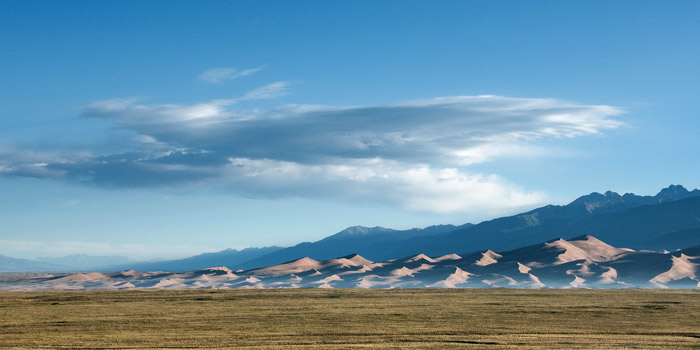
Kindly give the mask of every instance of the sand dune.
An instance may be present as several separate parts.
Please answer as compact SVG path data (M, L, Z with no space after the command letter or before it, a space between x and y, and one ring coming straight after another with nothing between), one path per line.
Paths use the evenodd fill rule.
M520 273L527 274L532 270L532 268L522 264L519 262L517 262L518 268L518 270Z
M175 286L180 286L180 287L184 286L184 281L183 279L175 278L171 279L167 278L169 279L162 279L152 286L149 288L158 289L166 288L170 287Z
M482 282L490 286L506 286L504 285L511 286L519 286L519 284L516 280L511 277L503 275L494 275L495 279L483 279Z
M413 269L408 268L404 266L402 268L393 270L391 274L395 276L412 276L416 273L420 271L432 269L435 265L425 264L421 264L421 265Z
M598 283L607 284L616 283L617 281L616 280L618 275L617 270L611 267L608 267L609 270L600 275L602 276L601 277Z
M407 260L407 262L415 262L423 260L424 261L432 263L438 262L424 254L419 254L415 256Z
M587 259L594 262L601 262L613 260L623 254L634 252L634 250L622 248L615 248L591 236L586 236L586 240L577 240L567 241L563 239L545 243L546 247L565 251L558 256L556 264L563 264L568 262Z
M444 288L454 288L458 285L466 283L473 274L463 270L458 267L457 266L455 272L449 275L445 280L437 282L431 285L431 287Z
M482 258L478 260L477 260L475 264L479 266L486 266L497 263L498 259L502 257L503 256L490 250L486 250L488 251L482 253Z
M447 254L433 259L434 262L440 262L450 260L458 260L462 259L462 257L456 254Z
M340 276L334 274L334 275L329 276L318 281L313 282L311 283L320 284L329 284L330 282L337 281L342 281L343 279L339 277Z
M650 282L660 286L665 287L665 284L671 281L683 279L683 278L696 279L696 274L699 264L691 262L691 260L700 259L700 257L693 257L682 254L678 257L671 255L673 265L672 265L671 269L654 277Z
M319 261L306 257L278 265L245 271L234 272L223 266L179 273L122 271L113 273L80 273L65 275L49 275L31 276L13 284L0 284L0 290L22 290L139 289L250 288L297 288L301 287L340 288L409 288L424 287L447 288L474 287L559 288L611 288L648 287L659 288L674 287L691 288L698 287L698 267L700 263L696 248L687 249L675 255L613 247L591 236L568 241L561 239L506 252L497 253L490 250L465 256L450 254L432 258L424 254L381 262L374 262L356 254Z
M576 276L575 277L573 281L569 283L570 287L575 288L581 288L585 286L585 282L586 280L580 277Z
M82 282L95 282L107 280L110 278L106 275L101 273L94 272L92 273L79 273L66 276L54 279L55 282L59 283Z
M566 271L566 274L580 276L589 276L594 274L590 267L593 262L587 259L580 263L575 264L581 268L577 269L571 269Z
M546 285L540 281L538 277L532 274L528 273L528 276L532 282L529 286L531 288L535 288L537 289L546 287Z
M321 268L321 263L315 260L308 257L304 257L299 259L283 264L272 266L254 270L258 274L265 274L278 275L294 273L298 273L311 270Z

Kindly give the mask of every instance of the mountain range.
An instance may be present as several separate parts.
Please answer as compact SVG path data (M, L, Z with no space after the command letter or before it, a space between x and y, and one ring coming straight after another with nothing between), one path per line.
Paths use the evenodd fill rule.
M94 289L164 289L239 288L457 288L465 287L548 288L700 288L697 272L700 265L700 245L670 253L614 247L592 236L582 236L568 240L558 239L499 253L489 250L460 255L454 254L432 257L422 254L380 262L374 262L357 254L321 261L305 257L281 264L244 271L235 271L223 266L179 273L163 272L139 272L131 270L112 273L83 273L34 276L16 279L9 283L0 283L0 290L71 290Z
M653 196L641 196L629 193L621 195L614 192L594 193L580 197L565 206L549 205L516 215L485 221L475 225L465 224L460 226L444 225L431 226L423 229L397 230L379 227L352 227L315 242L304 242L289 248L271 247L237 250L229 249L219 252L202 254L184 259L144 263L126 262L98 266L92 265L70 266L57 260L37 261L0 257L0 271L114 271L121 270L179 272L198 270L213 266L224 266L233 270L248 270L277 265L303 257L318 260L325 260L356 254L373 261L383 261L421 254L436 256L456 253L469 255L483 250L508 251L554 239L591 235L610 244L640 250L670 251L700 245L700 190L689 191L679 185L672 185Z

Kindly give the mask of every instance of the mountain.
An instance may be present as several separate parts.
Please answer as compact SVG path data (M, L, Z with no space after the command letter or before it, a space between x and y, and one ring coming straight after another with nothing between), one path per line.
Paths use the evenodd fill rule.
M612 246L592 236L581 236L568 240L556 239L504 252L488 250L458 255L453 253L435 257L422 254L380 262L374 262L356 254L331 259L317 260L307 257L300 258L280 264L235 273L226 267L215 267L180 273L123 271L114 273L88 273L35 276L26 278L16 277L9 283L0 283L0 290L85 289L188 289L211 288L460 288L489 288L494 287L517 288L595 288L606 289L629 288L700 288L698 269L700 265L700 245L670 253L634 250Z
M613 244L623 244L635 248L663 250L674 250L688 246L700 244L700 235L697 234L700 229L700 197L693 197L671 202L665 202L655 205L646 205L617 212L601 214L567 226L562 232L565 237L590 233Z
M439 255L453 251L455 246L461 247L462 251L471 251L489 249L507 250L558 237L572 237L588 234L594 235L610 242L635 248L670 250L700 244L700 237L695 230L700 229L700 190L688 191L681 186L673 185L652 196L639 196L632 194L620 195L614 192L596 193L581 197L564 206L549 205L524 213L483 222L470 227L460 228L446 234L428 239L424 237L417 237L407 241L401 246L392 248L388 255L403 256L421 252L428 254Z
M10 257L0 255L0 272L16 272L61 271L72 271L69 267L51 263L25 259L12 258Z
M306 242L268 254L235 266L237 268L247 269L278 264L295 259L301 256L306 256L315 259L326 259L356 253L371 259L379 260L392 258L387 253L387 247L402 246L402 242L417 237L430 238L451 232L457 229L469 227L473 224L466 224L458 227L451 225L439 225L427 227L423 229L397 230L380 227L371 227L353 226L316 242Z
M466 224L461 226L443 225L431 226L423 229L397 230L387 228L354 226L315 242L304 242L288 248L273 247L244 249L240 251L231 249L219 252L202 254L184 259L156 262L119 264L94 268L100 271L130 270L147 271L159 270L171 272L201 269L211 266L225 266L231 269L251 269L279 264L303 257L308 257L315 260L326 260L355 253L375 262L423 253L436 256L458 252L471 252L487 250L506 251L559 237L567 238L590 234L612 244L637 249L667 250L672 251L686 247L700 245L700 190L689 191L680 185L671 185L653 196L641 196L629 193L622 195L614 192L594 193L580 197L565 206L549 205L520 214L485 221L476 225ZM0 264L0 271L74 271L77 257L65 260L53 260Z
M227 266L233 268L243 263L277 251L284 248L273 246L272 247L254 248L248 248L240 250L232 249L228 249L218 252L206 253L182 259L153 262L135 263L117 266L113 266L102 269L104 271L126 270L147 271L166 271L170 272L187 271L207 268L213 266Z
M622 196L612 191L608 191L603 194L595 192L585 196L580 197L566 206L571 210L584 211L597 214L609 212L614 212L635 207L646 205L652 205L676 201L688 198L696 197L700 197L700 190L696 189L690 192L681 185L671 185L663 189L656 196L639 196L631 193L627 193Z
M110 266L121 265L135 262L135 260L121 256L93 256L82 254L77 254L60 257L40 257L35 259L36 261L46 263L63 266L68 269L62 271L94 271L110 267Z

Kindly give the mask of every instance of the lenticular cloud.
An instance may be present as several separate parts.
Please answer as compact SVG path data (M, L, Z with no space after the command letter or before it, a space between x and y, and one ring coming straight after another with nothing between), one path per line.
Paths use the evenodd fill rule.
M604 105L584 105L553 99L516 98L493 96L454 96L374 106L351 106L287 105L268 109L244 108L257 100L270 99L286 94L287 83L277 82L261 87L237 98L210 100L189 105L167 104L145 104L136 99L98 101L84 107L82 116L110 121L117 127L133 133L132 152L107 154L84 152L73 158L61 153L61 161L50 155L27 162L4 153L0 161L0 172L15 175L59 178L112 187L160 187L187 184L222 187L233 192L255 197L295 196L384 202L412 209L442 212L517 208L542 202L543 194L523 190L499 176L469 173L469 165L494 161L504 157L536 157L539 149L531 144L538 140L571 138L597 134L623 125L616 117L622 110Z

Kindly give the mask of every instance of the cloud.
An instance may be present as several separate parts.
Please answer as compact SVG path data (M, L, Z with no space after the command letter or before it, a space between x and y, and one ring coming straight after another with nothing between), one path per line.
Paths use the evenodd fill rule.
M481 212L482 215L520 209L543 201L546 197L541 193L524 191L517 186L497 176L468 175L455 168L432 168L427 165L413 165L379 159L346 160L338 163L308 165L291 162L263 159L231 158L223 174L222 180L237 192L250 196L265 197L300 196L351 200L359 202L381 202L395 206L402 206L410 210L431 211L442 213L467 212Z
M572 138L600 134L606 130L620 127L623 123L614 117L622 113L618 108L604 105L584 105L555 99L517 98L497 96L453 96L373 106L286 105L265 109L241 107L241 102L275 98L287 93L288 83L274 82L237 97L206 101L187 105L169 104L147 104L138 99L100 100L83 107L83 117L103 119L133 133L133 152L75 157L67 161L56 161L56 155L33 156L31 163L43 166L33 167L17 158L0 157L0 172L13 175L61 178L100 186L119 187L217 186L242 195L254 197L273 197L294 196L389 203L410 209L442 212L507 211L543 202L545 194L525 190L496 175L471 173L468 166L478 163L492 162L507 157L536 157L550 151L536 145L539 140Z
M86 108L84 115L109 120L124 128L160 141L190 149L222 152L230 156L258 159L263 158L308 163L325 162L329 158L358 159L380 158L414 163L441 164L462 166L489 161L518 151L520 145L528 141L546 138L567 138L598 134L605 130L619 127L623 123L609 117L621 114L620 110L610 106L582 105L551 99L530 99L493 96L459 96L407 102L382 106L338 107L291 105L265 111L253 110L236 110L229 107L244 99L272 98L284 93L287 84L273 83L235 99L217 100L190 105L147 105L119 102L119 109L111 101L94 103Z
M208 83L220 83L224 81L237 79L246 76L251 75L263 69L264 65L259 67L242 70L238 70L234 68L229 68L227 67L210 69L202 73L198 76L198 80Z

